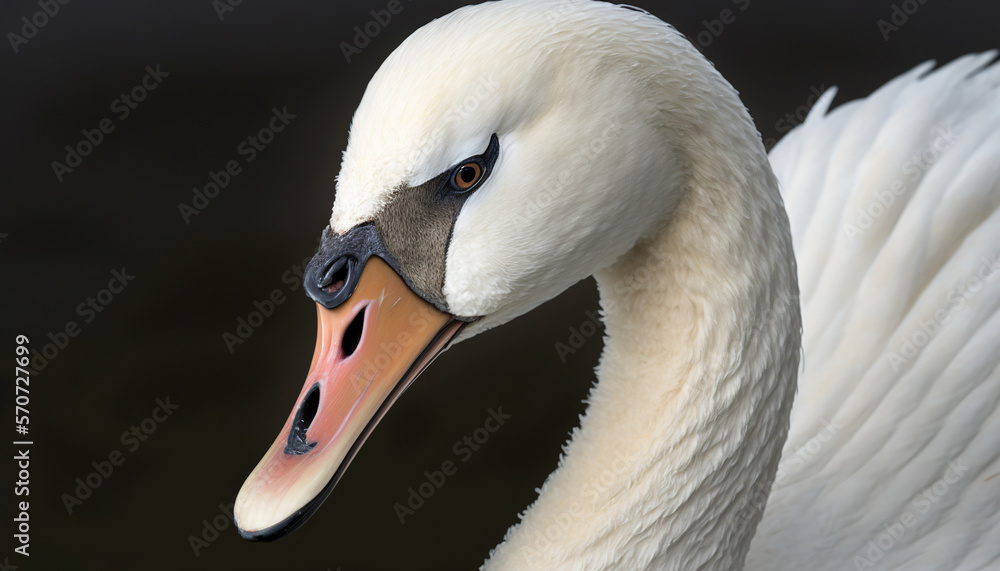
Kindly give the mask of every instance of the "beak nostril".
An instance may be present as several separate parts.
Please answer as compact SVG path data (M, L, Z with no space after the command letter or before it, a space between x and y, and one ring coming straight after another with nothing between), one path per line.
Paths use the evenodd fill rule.
M348 326L345 331L341 346L344 356L348 357L352 355L359 345L364 329L364 320L367 309L367 305L359 311Z
M325 271L318 286L325 291L332 294L340 290L347 282L352 262L357 262L350 256L343 256L334 261Z
M319 403L320 391L318 383L312 386L298 409L290 431L284 453L290 455L302 455L313 449L318 442L308 442L307 432L317 413Z

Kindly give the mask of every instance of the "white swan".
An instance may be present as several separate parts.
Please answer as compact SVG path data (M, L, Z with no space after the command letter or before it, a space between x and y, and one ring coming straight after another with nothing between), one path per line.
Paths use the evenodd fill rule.
M597 278L608 336L588 408L540 495L485 562L485 569L983 569L1000 564L1000 456L1000 128L1000 66L985 67L995 54L965 57L931 74L927 64L893 81L867 99L827 112L833 93L825 95L805 122L768 155L733 87L677 31L647 13L588 0L511 0L463 8L418 30L389 57L372 80L356 113L339 178L331 225L307 273L309 294L320 303L316 354L295 408L274 444L240 491L234 514L242 536L270 540L297 528L320 505L385 410L443 347L520 316L590 274Z

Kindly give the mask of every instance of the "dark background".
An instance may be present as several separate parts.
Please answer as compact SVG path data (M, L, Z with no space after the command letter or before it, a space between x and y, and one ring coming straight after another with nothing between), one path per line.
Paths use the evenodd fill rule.
M479 565L555 465L561 445L580 414L602 343L595 336L563 363L554 349L598 302L590 279L522 319L462 344L442 356L386 417L322 509L302 530L275 544L243 542L230 524L195 557L188 536L205 537L205 521L220 515L285 421L303 381L314 345L314 305L282 280L283 272L310 255L329 214L349 121L369 78L389 52L416 28L464 2L403 1L404 9L348 64L340 50L386 1L343 2L246 0L220 20L211 1L75 1L66 5L15 55L7 42L0 46L3 73L0 223L3 352L14 353L14 335L25 334L38 351L72 320L81 330L31 381L31 558L16 556L10 543L13 525L4 515L0 559L23 569L470 569ZM944 62L966 53L999 47L1000 3L984 1L926 0L900 29L884 39L875 22L891 17L893 1L862 0L817 2L753 0L744 12L731 0L694 2L633 0L694 39L727 8L736 15L717 38L701 35L703 50L740 91L766 140L777 138L791 126L785 115L804 112L818 90L840 85L837 103L866 95L889 79L929 58ZM500 406L513 417L403 526L392 510L429 471L454 458L452 444L484 424L488 408ZM177 209L232 158L243 161L244 171L188 225ZM221 337L276 288L289 298L231 354ZM60 183L50 166L107 116L117 128ZM267 124L273 106L298 116L250 165L236 151L238 143ZM70 516L60 499L115 449L126 459ZM113 101L141 81L145 66L158 64L170 75L123 121L108 109ZM132 453L122 445L120 434L150 415L157 398L168 398L181 407ZM122 266L136 279L88 324L75 309L98 292ZM5 1L0 9L0 32L16 32L40 7L32 0ZM4 514L12 512L14 464L2 466ZM4 396L4 426L14 405Z

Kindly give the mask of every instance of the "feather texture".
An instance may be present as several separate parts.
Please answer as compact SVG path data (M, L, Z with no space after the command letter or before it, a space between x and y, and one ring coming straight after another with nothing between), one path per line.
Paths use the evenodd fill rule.
M929 74L930 62L890 82L868 98L827 112L833 93L819 101L804 124L777 145L770 155L790 216L802 295L804 360L788 438L771 495L747 562L747 569L832 569L859 568L981 569L1000 564L1000 478L990 478L1000 472L1000 114L1000 65L985 67L997 53L965 56Z
M588 410L539 497L485 564L488 569L735 569L789 569L899 568L984 569L1000 560L1000 396L1000 65L988 66L996 53L967 56L932 72L933 64L920 65L866 98L830 110L835 91L821 97L805 122L778 144L769 158L737 93L683 36L648 13L586 0L511 0L463 8L420 29L389 57L370 84L352 125L331 224L338 233L370 220L410 185L428 180L498 136L501 153L491 178L463 205L449 240L443 295L454 314L483 317L463 333L467 337L522 314L596 271L609 335ZM793 406L798 357L801 301L803 365ZM471 69L455 54L491 54Z

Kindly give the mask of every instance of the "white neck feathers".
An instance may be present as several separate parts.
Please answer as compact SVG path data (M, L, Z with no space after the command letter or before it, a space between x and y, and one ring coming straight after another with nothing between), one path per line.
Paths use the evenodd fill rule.
M774 476L787 431L800 353L800 320L795 267L787 221L774 177L755 131L723 141L710 126L692 136L692 145L705 153L689 162L688 187L662 227L596 276L608 335L589 406L557 469L544 484L539 497L492 555L485 569L739 569L743 563ZM730 106L740 125L749 125L741 105ZM698 146L698 135L715 141Z

